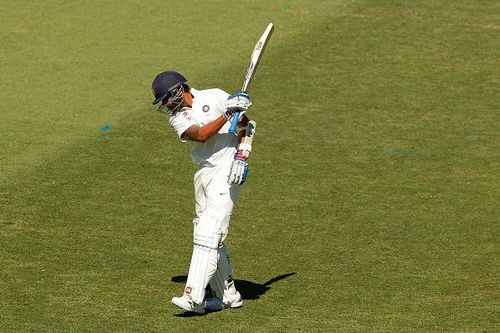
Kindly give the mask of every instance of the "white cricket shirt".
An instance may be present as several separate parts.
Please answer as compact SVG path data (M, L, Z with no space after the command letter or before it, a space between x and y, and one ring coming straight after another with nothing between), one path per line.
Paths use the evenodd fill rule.
M187 129L193 125L203 126L213 121L222 115L226 110L226 101L229 96L229 94L220 89L214 88L215 89L197 90L191 87L190 91L194 97L191 108L184 108L169 118L169 122L181 142L187 142L180 137ZM238 137L228 132L232 122L227 122L219 131L205 143L197 142L192 142L191 156L194 163L205 166L216 166L233 160L238 142Z

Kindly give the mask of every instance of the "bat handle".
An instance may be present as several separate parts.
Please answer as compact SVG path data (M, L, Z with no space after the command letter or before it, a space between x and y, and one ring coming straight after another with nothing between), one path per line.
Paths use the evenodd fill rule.
M239 110L238 112L237 110L233 115L230 130L229 128L229 133L234 134L236 134L238 121L240 114Z

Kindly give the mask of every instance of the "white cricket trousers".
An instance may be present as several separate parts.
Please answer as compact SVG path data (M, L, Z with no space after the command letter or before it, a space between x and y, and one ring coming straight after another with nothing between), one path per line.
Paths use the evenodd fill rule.
M228 251L224 244L228 231L232 211L242 187L228 185L228 178L233 160L223 165L208 167L199 167L194 176L195 209L196 215L194 221L194 247L184 294L189 296L199 305L204 299L206 286L210 283L216 297L223 299L224 290L228 285L227 281L231 279L232 269L228 259ZM233 292L237 292L232 285Z

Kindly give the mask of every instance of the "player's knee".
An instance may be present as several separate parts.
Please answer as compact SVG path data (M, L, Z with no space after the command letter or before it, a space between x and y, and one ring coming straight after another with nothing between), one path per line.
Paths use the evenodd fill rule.
M214 249L218 249L222 237L221 226L221 219L216 212L204 212L200 217L195 223L194 232L194 244Z

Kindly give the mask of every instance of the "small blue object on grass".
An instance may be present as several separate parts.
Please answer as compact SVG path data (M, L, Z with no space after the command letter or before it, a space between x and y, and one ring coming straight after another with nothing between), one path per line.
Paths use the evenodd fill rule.
M107 132L112 130L113 128L113 126L109 125L102 125L104 126L100 126L99 129L100 131Z

